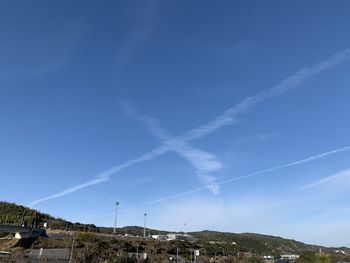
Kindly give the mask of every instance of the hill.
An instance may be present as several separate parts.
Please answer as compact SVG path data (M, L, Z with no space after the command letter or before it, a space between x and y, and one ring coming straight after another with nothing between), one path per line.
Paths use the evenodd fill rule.
M250 233L235 233L221 232L205 230L206 231L192 232L188 233L201 240L198 242L209 241L213 244L218 244L225 245L234 243L237 244L235 249L246 251L249 251L256 254L264 255L296 254L300 254L304 251L317 251L321 248L322 250L330 253L336 250L341 250L350 254L350 249L345 247L339 248L328 248L314 245L310 245L297 241L280 237ZM37 218L38 221L43 221L48 223L49 228L54 229L77 231L83 232L112 233L113 229L106 227L98 227L92 224L73 223L60 218L56 218L52 216L17 204L5 202L0 202L0 222L3 223L21 224L25 221L29 223L29 225L33 218ZM119 234L123 234L127 233L134 236L143 236L143 228L138 226L127 226L122 228L118 228L117 231ZM153 229L147 229L147 233L152 234L164 234L171 233L168 231L159 230Z
M63 230L68 229L76 231L86 231L95 232L97 228L95 225L91 224L72 223L72 222L65 220L61 218L56 218L48 214L20 205L3 201L0 201L0 223L5 224L13 224L18 225L27 224L29 227L32 223L33 219L36 219L37 222L47 222L49 227L55 229L61 229Z
M242 247L254 253L261 254L275 255L286 254L299 254L302 252L307 250L312 251L316 251L320 248L327 250L333 250L330 248L326 248L319 246L305 244L301 242L293 240L280 237L250 233L240 233L242 234L234 233L220 232L205 230L207 231L195 232L190 233L196 237L202 240L221 242L227 242L231 243L234 242L238 244Z

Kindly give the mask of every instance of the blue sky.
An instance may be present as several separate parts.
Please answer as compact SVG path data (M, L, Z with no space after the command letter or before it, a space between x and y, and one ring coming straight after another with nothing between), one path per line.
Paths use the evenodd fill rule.
M120 225L142 225L144 212L148 213L150 227L162 229L185 231L208 229L235 232L256 232L276 235L324 245L350 245L348 221L350 214L348 191L350 185L349 96L350 45L348 1L282 1L152 1L74 1L5 1L0 4L0 124L0 166L1 186L0 199L26 205L74 221L88 222L106 226L113 225L114 202L120 201Z

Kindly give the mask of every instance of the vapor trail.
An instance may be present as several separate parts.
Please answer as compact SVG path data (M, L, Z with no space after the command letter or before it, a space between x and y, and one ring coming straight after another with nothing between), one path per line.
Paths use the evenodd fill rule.
M333 181L340 180L340 182L342 185L346 184L346 182L345 180L349 181L350 177L350 169L348 169L343 171L342 171L327 177L321 179L307 185L300 188L299 190L301 191L309 189L326 183L330 183Z
M233 182L238 181L249 178L279 170L281 169L295 166L325 158L332 155L343 152L350 151L350 146L340 148L336 149L315 155L299 160L275 166L241 176L228 179L218 182L219 185L224 185ZM206 186L194 188L190 190L178 193L164 197L151 201L145 203L140 206L145 206L172 199L179 197L196 192L206 189ZM307 187L309 188L315 185L325 181L325 179L313 184Z
M170 145L179 144L203 137L225 126L233 124L236 120L236 117L242 114L267 99L275 97L297 87L301 82L326 70L334 67L350 59L350 49L345 49L344 51L337 53L326 59L321 61L312 67L307 67L300 70L285 79L277 85L269 89L250 97L244 99L234 107L230 108L207 124L198 127L187 132L180 136L171 139L147 153L141 156L101 173L94 178L86 182L66 189L56 194L31 202L30 206L49 200L70 194L90 186L98 184L109 180L112 175L120 171L137 163L153 159L158 156L172 149Z
M178 140L171 143L172 144L166 143L170 150L176 153L192 164L196 169L196 175L200 180L211 192L215 194L219 193L219 186L216 181L215 177L210 175L210 173L219 171L223 166L221 162L217 158L214 154L200 149L195 148L187 142L183 140ZM159 140L164 143L171 140L172 136L165 130L161 127L160 122L156 119L146 115L140 114L134 106L127 100L123 100L121 104L126 114L140 122L145 124L149 132Z
M350 151L350 146L344 147L325 152L315 155L299 160L275 166L237 177L232 178L228 179L218 182L219 185L223 185L237 181L240 181L249 178L279 170L285 168L291 167L318 160L323 159L329 156L343 152ZM165 201L173 199L186 195L197 192L207 189L207 186L198 187L185 191L163 197L150 201L134 206L131 208L143 207L151 205ZM309 185L303 188L303 190L310 188L334 178L345 173L343 172L326 178ZM109 216L114 215L113 213L109 213L94 219L95 220ZM350 170L347 170L346 173L348 175ZM129 210L126 207L123 211Z
M277 85L267 90L261 92L251 97L247 97L233 107L230 108L207 124L198 127L189 131L183 135L173 139L176 140L176 139L188 141L200 138L211 133L224 126L230 125L236 121L236 117L244 113L264 100L275 97L295 88L303 81L326 70L336 66L349 59L350 59L350 49L345 49L344 51L337 53L326 59L321 61L312 67L307 67L300 70L285 79Z
M83 189L90 186L102 183L109 180L112 175L120 171L136 164L142 162L153 159L157 156L162 154L168 151L167 147L163 146L160 146L145 154L137 158L128 161L120 165L115 166L109 169L104 171L97 175L92 179L84 183L73 186L66 189L53 195L33 201L29 204L29 208L39 203L49 200L58 198L75 192Z

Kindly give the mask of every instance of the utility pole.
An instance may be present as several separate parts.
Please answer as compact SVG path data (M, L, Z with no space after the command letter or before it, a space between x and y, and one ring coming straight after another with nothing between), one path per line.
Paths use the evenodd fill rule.
M138 249L138 244L137 242L136 253L136 257L138 261L139 256Z
M146 238L146 221L147 213L144 213L144 238Z
M73 238L71 250L69 262L70 263L72 262L73 255L74 249L75 238L73 235Z
M115 216L115 220L113 234L116 234L117 223L118 217L118 210L119 202L118 201L114 204L116 205Z

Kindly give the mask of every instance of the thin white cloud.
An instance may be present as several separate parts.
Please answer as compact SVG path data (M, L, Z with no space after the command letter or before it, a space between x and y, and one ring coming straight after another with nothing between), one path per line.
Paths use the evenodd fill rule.
M189 143L183 140L177 140L173 141L171 140L172 136L165 131L161 126L158 120L149 116L140 114L134 106L127 100L123 100L121 104L124 110L128 115L137 120L145 124L148 128L149 132L168 146L170 150L175 152L181 156L186 160L192 164L196 169L196 175L207 189L208 189L215 194L219 193L220 190L215 177L210 175L210 173L219 171L223 166L221 162L217 158L214 154L192 147Z
M317 160L322 159L334 154L348 151L350 150L350 146L340 148L336 149L319 154L303 159L285 164L280 165L276 166L266 169L252 173L239 177L228 179L219 183L220 184L225 184L234 181L236 181L255 176L262 174L268 173L274 171L276 171L283 168L291 167L302 164Z
M162 229L167 229L172 228L172 230L181 231L183 226L179 222L183 223L186 222L191 231L195 230L212 229L226 230L232 227L232 223L240 225L246 229L240 229L240 231L252 231L250 223L254 223L255 226L264 224L263 220L257 221L255 216L260 213L269 218L265 222L271 224L272 220L280 220L272 212L278 210L277 207L284 203L284 200L271 201L260 198L257 200L238 199L226 201L221 198L198 197L181 199L170 203L165 203L152 210L152 214L157 214L151 221L155 228ZM135 220L134 216L130 215L136 211L135 216L139 218L140 209L141 205L137 206L129 207L119 210L119 214L123 215L124 222L129 224ZM109 218L104 222L110 222L110 218L114 217L116 213L109 213L104 215L86 220L88 222L93 222L100 224L105 218ZM271 207L271 211L267 214L267 207ZM156 213L157 210L162 213ZM136 218L136 225L138 219ZM182 228L177 228L177 226Z
M99 184L101 183L109 180L108 176L102 177L97 176L97 177L85 183L74 186L66 189L56 194L40 199L34 201L29 204L29 207L31 207L39 203L49 200L61 197L80 190L93 185Z
M152 36L157 20L161 2L160 0L154 0L152 1L145 1L138 6L130 16L134 16L137 17L137 23L131 26L131 30L128 31L129 33L126 40L118 50L115 54L114 58L115 66L113 72L113 81L118 82L121 76L124 69L130 62L142 45L148 41Z
M263 196L253 198L246 198L222 200L217 198L207 198L199 197L184 199L175 202L162 204L158 209L153 211L158 216L153 218L151 223L154 228L161 229L171 229L174 231L201 231L205 229L209 229L218 231L247 232L253 232L291 238L312 244L316 244L328 246L350 246L349 236L350 232L348 219L350 214L348 209L341 211L335 211L326 214L304 215L300 220L300 212L310 210L310 204L300 203L296 205L285 199L273 198L267 198ZM183 224L186 221L186 230ZM124 217L129 217L126 213Z
M276 171L281 169L295 166L322 159L335 154L350 151L350 146L340 148L329 151L315 155L299 160L275 166L255 172L240 176L231 178L218 182L218 185L223 185L234 182L239 181L260 175L265 174ZM207 187L198 187L190 190L178 193L164 197L142 204L144 206L153 204L180 197L185 195L204 190ZM310 185L306 188L310 188L312 187L330 180L342 178L347 177L347 179L350 179L350 169L345 171L316 182Z
M300 83L306 79L321 73L328 69L332 68L350 59L350 49L346 49L343 51L335 54L329 58L323 60L312 67L308 68L303 68L285 79L279 84L270 89L257 94L251 97L247 97L235 106L227 110L221 115L220 115L213 120L206 124L193 129L182 135L174 138L161 145L149 152L133 160L127 161L128 162L115 167L124 167L121 169L117 169L112 173L108 174L107 178L109 179L111 175L125 168L140 162L153 159L157 156L171 150L168 146L181 141L189 142L189 141L203 137L227 125L231 125L235 122L237 117L257 105L264 100L278 96L288 91L297 87ZM95 185L88 182L97 182L95 180L98 176L94 179L90 180L86 183L80 184L74 187L70 187L52 196L33 201L32 204L37 204L41 202L60 197L77 191L89 186ZM67 191L70 189L77 189L74 191ZM101 183L105 181L104 179Z
M265 100L271 98L278 96L288 91L297 87L301 82L326 70L336 66L350 59L350 49L346 49L343 51L335 54L329 58L321 61L312 67L303 68L285 79L277 85L269 89L250 97L247 97L239 103L214 119L207 124L198 127L180 136L180 139L187 141L197 139L209 134L222 127L233 124L236 120L236 117L244 113Z
M84 183L73 186L68 188L53 195L33 201L29 204L29 208L35 205L49 200L58 198L75 192L83 189L90 186L99 184L108 181L112 175L122 170L141 162L147 161L153 159L157 156L162 154L168 151L167 147L163 146L158 147L147 153L146 153L139 157L128 161L120 165L115 166L109 169L104 171L97 175L92 179Z
M301 190L307 190L311 188L317 187L322 185L327 184L327 185L335 183L339 185L349 184L348 183L350 182L350 169L346 169L348 170L345 170L327 177L321 179L311 183L301 188Z
M282 201L272 201L261 198L248 200L244 199L224 200L217 198L202 198L197 197L164 204L158 209L163 212L157 213L157 217L152 220L152 224L157 228L162 229L169 229L169 227L176 231L184 231L184 226L178 222L186 224L191 231L199 231L207 229L222 231L233 229L237 232L248 232L246 231L262 232L264 226L275 224L282 219L275 216L275 211L280 210L283 206Z
M350 213L348 209L340 210L335 210L310 216L301 220L297 220L300 218L297 213L294 219L294 218L290 222L286 221L281 224L272 225L268 230L269 233L280 236L283 235L293 239L299 240L306 243L313 244L317 244L325 246L336 247L345 246L349 247L350 245L349 237L350 233L349 222L348 220ZM303 208L306 212L311 207L308 203Z
M267 141L271 139L280 138L281 136L280 134L274 133L257 133L259 134L255 134L247 136L240 138L237 139L237 142L243 143L252 142L256 142L254 141L260 142Z
M332 155L344 152L350 151L350 146L340 148L329 151L315 155L299 160L275 166L255 172L244 175L243 176L235 177L218 182L218 185L223 185L234 182L269 173L285 168L296 166L314 161L323 159ZM202 191L206 189L205 185L204 187L199 187L188 190L163 197L144 203L138 205L134 207L143 207L163 202L168 200L175 199L197 192ZM334 179L343 179L345 176L347 180L350 180L350 169L345 171L344 171L332 176L323 179L315 182L303 188L305 189L310 188ZM109 216L114 214L107 214L104 216Z

